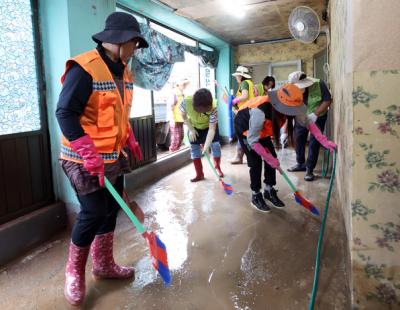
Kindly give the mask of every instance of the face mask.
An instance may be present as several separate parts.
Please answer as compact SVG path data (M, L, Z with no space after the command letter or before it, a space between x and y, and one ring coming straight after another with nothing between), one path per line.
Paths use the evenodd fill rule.
M133 53L131 57L125 61L122 59L121 54L121 46L119 46L119 52L120 58L122 63L126 66L130 65L131 61L133 57L134 53ZM136 42L136 44L134 52L136 51L140 44L139 42Z

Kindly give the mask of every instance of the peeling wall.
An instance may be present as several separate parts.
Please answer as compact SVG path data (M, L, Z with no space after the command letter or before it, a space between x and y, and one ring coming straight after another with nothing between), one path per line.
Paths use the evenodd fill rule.
M350 41L345 39L349 37L348 31L349 27L348 7L345 0L332 1L331 12L331 32L330 55L329 59L330 63L330 82L333 100L332 106L334 122L334 133L335 141L338 145L336 183L337 192L341 202L347 232L350 232L351 220L351 213L350 215L351 203L352 183L351 179L353 144L352 134L353 128L352 87L352 74L350 64L352 55L348 52L350 49Z
M295 40L281 43L256 44L252 45L241 45L236 49L235 58L235 62L238 64L252 64L270 62L275 62L290 61L300 59L302 59L303 69L308 75L313 76L313 56L317 53L323 50L326 46L326 36L320 36L317 41L317 43L305 44Z
M400 83L400 62L398 57L400 49L400 42L391 29L400 29L400 21L393 17L400 12L399 2L395 0L378 1L374 0L330 1L331 37L330 63L331 67L331 82L334 100L335 136L339 148L336 184L346 223L351 259L351 284L353 309L400 309L400 113L398 90ZM371 18L364 18L367 11L374 14L368 14Z

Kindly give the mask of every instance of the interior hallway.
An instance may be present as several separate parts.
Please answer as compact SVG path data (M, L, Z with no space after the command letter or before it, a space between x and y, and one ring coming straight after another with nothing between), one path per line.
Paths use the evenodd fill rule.
M127 217L121 212L117 223L115 256L117 263L132 264L136 267L136 281L93 281L90 275L91 262L89 258L86 275L87 293L82 309L306 309L312 287L315 253L321 220L313 217L304 209L295 203L289 188L278 174L279 195L288 207L284 211L273 209L270 214L262 214L250 206L250 191L247 165L231 166L227 161L234 154L234 146L223 147L223 170L232 182L235 195L226 196L204 159L206 180L195 184L188 181L195 171L191 164L151 185L128 195L137 201L146 214L145 226L157 232L167 246L173 282L171 287L165 288L160 277L152 270L145 241L136 234ZM70 309L63 295L64 271L70 234L64 233L5 267L0 272L1 309ZM350 309L350 304L346 275L347 240L341 212L333 195L326 228L316 309ZM328 178L309 183L304 182L301 174L290 173L290 177L304 194L322 211L324 206L328 184ZM281 164L285 169L294 163L294 152L286 150Z

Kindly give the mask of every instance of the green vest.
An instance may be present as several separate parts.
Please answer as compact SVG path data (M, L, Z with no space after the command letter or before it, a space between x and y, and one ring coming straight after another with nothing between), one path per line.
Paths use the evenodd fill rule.
M256 88L258 92L258 96L263 96L264 94L264 87L262 83L259 83L255 85L255 89Z
M320 80L318 79L314 79L315 82L308 89L308 93L307 110L307 114L313 113L316 109L316 108L320 106L322 99L322 95L320 87ZM322 115L326 114L326 112L325 112L320 115Z
M211 111L206 113L200 113L195 111L193 107L192 96L187 96L186 98L185 96L186 106L186 112L188 117L195 128L200 129L207 129L209 126L209 117L211 113ZM217 108L216 100L213 100L213 109Z

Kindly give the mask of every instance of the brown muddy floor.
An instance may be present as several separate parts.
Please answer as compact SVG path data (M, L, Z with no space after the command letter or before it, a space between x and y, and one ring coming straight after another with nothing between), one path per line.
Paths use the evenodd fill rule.
M173 281L172 285L166 289L157 273L152 269L145 241L136 234L127 217L121 211L116 232L115 258L118 263L133 265L136 269L136 281L103 280L95 282L90 275L90 259L86 271L87 294L82 309L244 309L288 309L306 309L312 287L316 248L321 220L312 216L304 209L295 203L288 186L278 174L279 195L287 206L284 211L273 209L270 214L262 214L250 206L249 178L247 165L232 166L226 161L233 156L234 147L226 147L223 152L223 169L232 183L235 194L227 197L217 182L211 170L204 160L206 180L193 185L188 179L195 173L191 164L149 186L129 195L141 205L146 214L145 226L157 232L167 246ZM63 295L64 270L69 240L67 231L0 270L0 309L73 309L65 301ZM339 206L332 200L325 236L316 309L350 309L345 263L346 251L346 236ZM290 173L291 177L307 197L322 211L324 206L328 183L328 178L309 183L303 182L303 173ZM294 163L293 151L284 150L282 166L287 167Z

